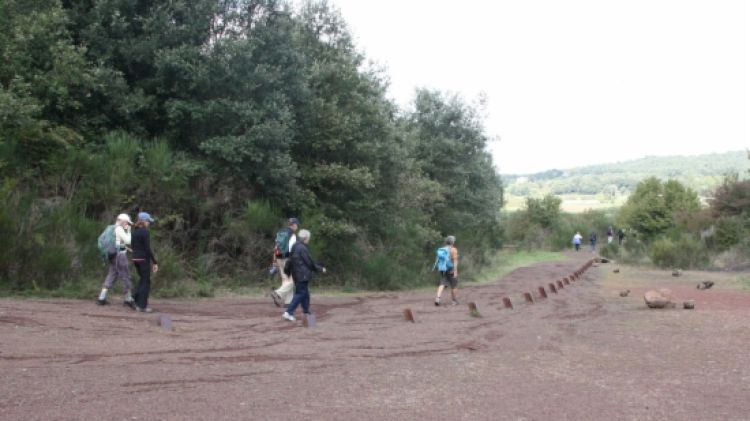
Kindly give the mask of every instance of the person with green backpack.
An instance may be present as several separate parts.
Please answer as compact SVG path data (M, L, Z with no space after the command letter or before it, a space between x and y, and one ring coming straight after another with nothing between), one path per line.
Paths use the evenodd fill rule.
M271 291L270 295L274 303L277 307L281 307L282 303L288 306L292 300L295 288L293 279L284 272L285 264L291 253L292 248L297 240L295 234L299 227L300 222L298 218L294 217L288 219L288 223L287 227L281 228L277 233L275 241L274 254L274 261L278 268L278 272L281 278L281 286L277 289Z
M124 305L134 308L134 301L131 294L132 287L127 256L127 251L128 247L131 243L131 238L130 227L133 223L128 215L123 213L118 216L114 224L109 226L103 231L98 240L98 247L101 255L108 261L109 267L108 273L103 284L102 289L96 301L100 305L104 305L108 304L107 298L108 292L112 287L114 282L118 279L122 279L125 297L124 301Z
M446 238L445 246L437 249L436 254L436 260L433 269L438 271L441 275L441 281L437 291L437 295L434 302L435 306L440 306L442 293L447 286L451 288L452 305L460 304L457 299L458 287L458 251L455 245L456 237L451 235Z

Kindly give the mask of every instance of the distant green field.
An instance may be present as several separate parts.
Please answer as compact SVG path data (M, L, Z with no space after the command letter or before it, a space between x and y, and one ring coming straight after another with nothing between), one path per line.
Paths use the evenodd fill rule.
M580 213L589 210L605 210L618 208L624 204L628 196L620 196L614 202L610 201L602 201L598 195L570 194L568 195L557 195L562 199L562 203L561 207L564 212L575 213ZM526 197L520 196L506 195L506 204L504 209L511 212L523 209L525 207Z

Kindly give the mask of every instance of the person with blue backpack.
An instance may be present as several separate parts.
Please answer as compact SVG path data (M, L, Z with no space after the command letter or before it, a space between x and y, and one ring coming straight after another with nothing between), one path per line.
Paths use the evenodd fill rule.
M451 287L452 306L459 304L457 299L458 287L458 251L455 245L456 237L451 235L446 238L445 246L437 249L436 254L436 259L433 270L437 270L441 275L441 280L437 291L437 295L434 302L436 306L440 306L442 294L446 287Z
M273 258L281 278L281 286L277 289L271 291L270 295L274 303L277 307L281 307L282 303L287 306L291 303L293 297L295 292L295 284L291 277L284 273L284 269L287 259L290 257L292 249L297 240L296 233L300 223L299 218L293 217L288 219L288 223L287 227L281 228L277 233L275 241L274 254Z

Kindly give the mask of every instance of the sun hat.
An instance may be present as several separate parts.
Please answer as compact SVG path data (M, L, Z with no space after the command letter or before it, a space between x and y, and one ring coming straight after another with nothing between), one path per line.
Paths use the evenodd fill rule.
M117 218L118 221L125 221L129 224L132 225L133 223L128 214L124 213L121 214L117 216Z

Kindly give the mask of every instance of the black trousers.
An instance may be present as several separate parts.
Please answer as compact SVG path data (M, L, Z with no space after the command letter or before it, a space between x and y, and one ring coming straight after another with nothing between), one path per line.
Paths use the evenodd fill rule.
M134 296L133 297L137 306L140 308L146 308L148 304L148 300L151 286L151 263L149 259L141 261L134 261L135 266L139 277L138 285Z

